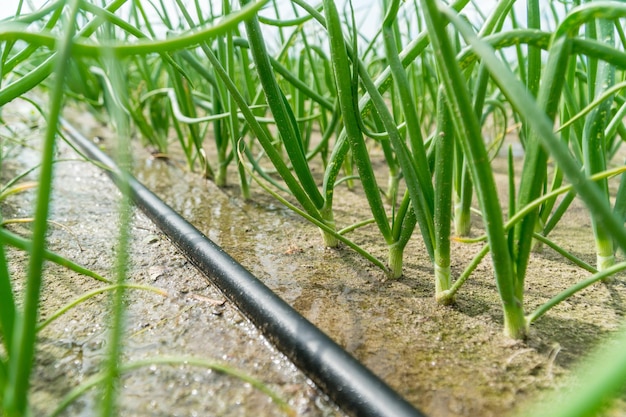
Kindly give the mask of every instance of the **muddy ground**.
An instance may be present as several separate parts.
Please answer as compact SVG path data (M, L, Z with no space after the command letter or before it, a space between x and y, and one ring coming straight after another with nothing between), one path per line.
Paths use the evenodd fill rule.
M435 304L432 266L416 232L407 250L404 277L387 281L382 272L345 247L324 249L317 230L254 186L252 202L243 202L236 187L219 188L199 175L187 172L175 154L169 161L156 159L143 149L135 154L137 177L304 315L430 417L511 415L525 403L568 382L572 367L590 350L618 328L624 314L626 289L623 278L592 286L555 308L533 325L528 340L516 343L502 336L502 315L489 260L484 260L458 294L456 305L445 307ZM134 210L129 281L155 286L167 290L167 297L141 291L128 292L124 361L129 361L162 355L184 355L219 360L266 382L294 407L298 416L341 416L280 353L274 350L140 212ZM202 416L281 415L281 411L264 394L231 377L201 368L159 366L136 371L123 378L122 416ZM57 163L49 248L108 277L114 278L118 192L103 173L87 162L69 161ZM107 300L102 295L79 306L41 332L32 393L34 415L45 415L71 388L96 372L106 350ZM528 312L563 289L589 275L549 249L533 254L527 278L526 304ZM47 270L41 315L43 319L63 304L103 284L51 265ZM590 220L578 202L550 236L559 244L592 264L595 260ZM367 217L367 205L358 188L351 191L342 186L336 191L336 218L339 228ZM3 219L28 217L32 211L34 194L27 192L2 203ZM387 252L373 224L352 234L353 239L384 260ZM457 276L483 244L453 244L453 272ZM3 163L3 179L35 162L36 152L19 148L20 157ZM113 137L97 123L81 115L79 127L88 137L102 136L107 147ZM92 415L96 393L77 400L65 416ZM21 286L24 268L22 253L11 252L12 270L16 290ZM624 415L626 408L620 400L606 415ZM61 145L61 158L77 158L69 148ZM11 225L11 230L28 235L28 225ZM504 184L505 166L494 165L499 180ZM477 215L473 224L474 235L480 235L480 219ZM35 144L38 130L27 124L23 127L32 133ZM386 174L383 162L378 160L381 178Z

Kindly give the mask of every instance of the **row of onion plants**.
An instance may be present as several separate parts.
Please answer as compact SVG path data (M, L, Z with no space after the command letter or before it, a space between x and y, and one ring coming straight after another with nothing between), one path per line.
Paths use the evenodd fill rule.
M226 1L206 11L197 4L191 10L178 0L176 11L154 6L172 40L161 43L154 41L156 30L139 3L119 15L112 14L123 2L114 2L105 10L89 4L83 10L109 22L113 39L124 39L129 45L111 44L112 53L124 63L130 94L116 92L101 65L101 49L80 39L75 46L75 69L87 82L76 85L73 93L95 106L108 100L126 110L140 134L167 155L169 134L173 131L191 169L198 167L219 185L225 185L229 165L237 170L242 197L249 198L252 180L321 229L323 246L348 245L395 279L403 274L404 249L417 229L433 265L435 299L449 305L481 259L490 252L505 318L505 334L523 339L530 323L546 311L524 313L524 279L534 246L545 243L594 274L592 281L615 272L614 252L622 243L625 187L620 185L615 206L611 209L607 178L621 172L606 169L618 152L624 131L622 83L615 81L624 74L623 4L594 2L555 13L554 30L542 30L541 8L537 1L528 1L526 22L518 20L511 1L500 2L473 27L464 16L470 1L460 0L452 4L385 1L377 32L368 38L358 31L358 17L349 1L341 11L332 0L315 7L301 0L289 2L289 18L276 2L257 13L249 13L241 24L214 31L217 19L237 8ZM598 262L595 268L559 247L547 237L577 194L589 205L597 246ZM451 276L451 223L457 236L468 236L472 197L476 199L484 220L486 245L458 277ZM520 177L515 179L514 158L510 156L508 213L499 204L491 162L499 152L511 121L518 122L519 143L525 155ZM357 181L366 198L373 217L338 228L333 205L337 186L355 187ZM386 263L350 239L348 233L368 224L375 224L389 253ZM371 147L382 150L388 169L388 183L381 186L372 165ZM53 35L30 35L30 51L53 42ZM15 83L30 88L27 78L40 71L41 65L4 90L15 91ZM243 10L261 9L262 3L242 2ZM87 31L88 24L80 32L102 40L103 32ZM556 161L556 169L549 170L549 157ZM321 165L323 177L314 176Z

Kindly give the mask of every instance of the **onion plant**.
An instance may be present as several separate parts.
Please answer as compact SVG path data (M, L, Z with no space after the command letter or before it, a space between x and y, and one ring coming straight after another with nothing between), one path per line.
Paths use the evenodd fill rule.
M455 58L453 47L446 32L442 14L438 9L436 1L423 1L422 5L425 12L426 21L442 76L442 83L449 101L456 132L468 162L484 216L486 220L485 225L491 249L495 275L503 305L505 332L513 337L521 337L525 330L525 321L521 302L516 299L511 281L513 274L513 264L508 250L504 231L501 208L496 197L497 193L493 176L477 119L472 109L468 91Z
M57 123L61 110L67 64L69 60L74 30L74 24L66 24L64 36L60 39L55 71L57 75L50 99L49 123L47 129L43 148L34 224L33 225L33 240L24 296L21 310L14 309L9 316L14 318L8 328L4 325L4 330L8 360L3 371L3 408L8 416L19 416L27 414L27 401L29 381L35 352L37 323L42 282L43 261L45 250L45 237L47 229L52 180L52 173ZM70 22L74 20L78 12L78 0L70 3ZM9 292L4 295L7 300L11 298L10 285L3 288ZM8 273L5 267L3 280L8 281ZM8 329L11 335L7 337Z
M608 96L591 111L585 119L582 141L585 171L590 175L605 170L607 162L607 138L604 133L610 118L610 114L613 103L613 96ZM588 78L587 82L589 99L595 98L601 95L615 83L615 69L611 64L589 57L588 64ZM595 236L597 256L597 269L603 270L613 265L614 261L613 239L608 231L592 216L592 223ZM607 20L599 20L586 26L589 39L598 39L609 46L613 46L615 42L615 29L613 21ZM604 181L599 184L607 202L609 198L608 184Z

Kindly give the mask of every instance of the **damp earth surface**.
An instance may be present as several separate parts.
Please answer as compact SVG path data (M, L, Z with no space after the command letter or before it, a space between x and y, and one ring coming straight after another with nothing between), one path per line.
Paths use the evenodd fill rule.
M626 285L623 277L589 287L561 304L533 324L527 341L513 341L502 336L502 314L489 259L484 260L459 292L454 306L445 307L435 304L432 264L416 232L406 251L404 277L388 281L382 272L346 247L323 248L318 230L284 207L258 187L252 189L252 202L242 201L235 186L220 189L197 173L190 173L175 152L167 158L156 158L140 146L134 154L135 176L296 309L428 416L437 417L512 415L550 391L571 382L573 368L587 353L617 330L625 312ZM297 416L339 416L343 415L217 291L143 214L134 208L128 281L160 288L165 295L139 290L127 290L123 362L129 362L162 356L195 357L217 362L257 378L287 402ZM113 280L115 274L120 195L107 176L61 141L56 166L48 248ZM123 375L120 390L120 416L263 416L286 415L267 395L242 380L213 370L186 365L169 366L153 365ZM85 301L40 332L31 396L33 415L47 415L72 388L96 373L107 351L108 297L103 295ZM532 255L526 283L526 304L531 310L587 275L546 247ZM104 284L48 263L44 283L41 316L44 320L66 303ZM23 133L24 143L13 146L2 167L2 182L37 164L40 130L18 105L11 120L9 109L2 115ZM552 234L552 239L591 264L595 257L591 223L582 205L576 203ZM358 186L349 191L344 185L336 190L336 221L340 227L367 218L368 205ZM89 116L75 111L66 114L87 137L101 137L103 148L114 148L114 134ZM35 193L29 190L2 202L3 220L31 217ZM350 237L383 260L387 251L373 224L357 231ZM452 271L457 276L483 245L454 242ZM92 390L70 405L63 416L92 416L98 393ZM14 290L19 291L23 284L26 256L19 251L9 251ZM506 211L506 166L496 162L493 167L502 186L501 200ZM607 417L626 414L623 398L606 410ZM29 224L18 223L5 226L27 237ZM480 217L473 218L473 236L481 235ZM378 165L380 178L384 181L386 170L381 156Z

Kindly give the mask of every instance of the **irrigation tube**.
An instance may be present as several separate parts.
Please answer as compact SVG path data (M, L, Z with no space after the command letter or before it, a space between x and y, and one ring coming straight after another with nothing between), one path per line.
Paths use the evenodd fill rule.
M184 254L255 325L274 346L284 354L348 415L362 417L425 417L420 412L352 356L280 298L217 245L209 239L134 178L129 178L131 196L135 203L169 238ZM62 125L71 140L83 150L86 155L109 168L108 173L114 182L119 184L121 172L112 159L63 119Z

